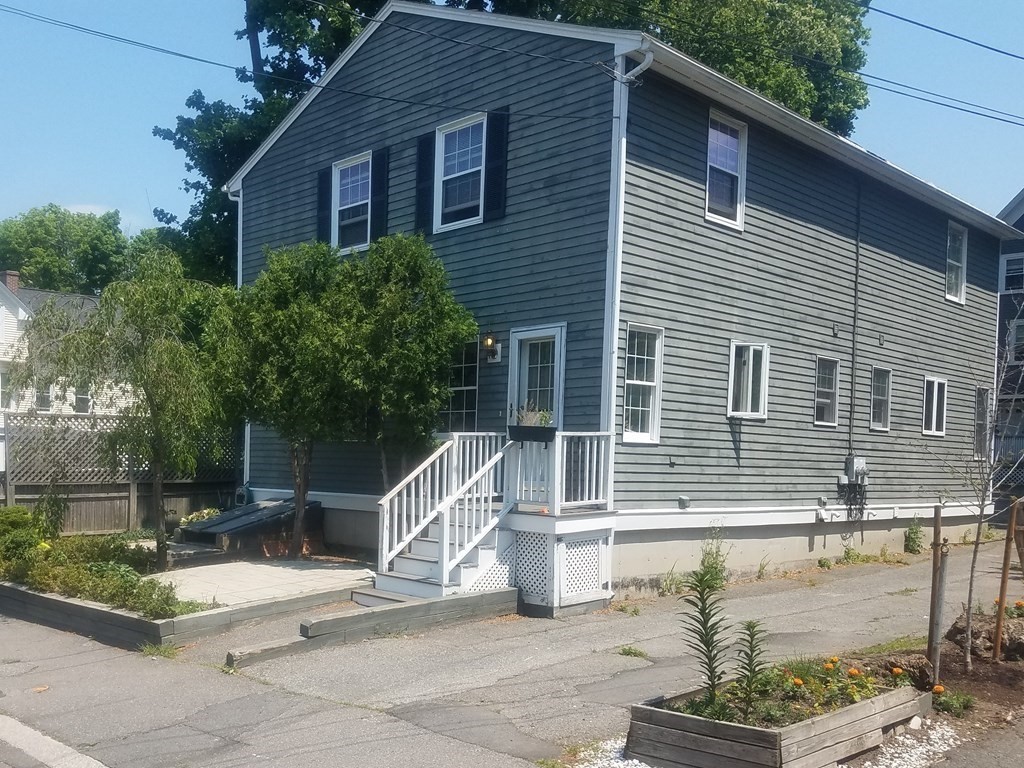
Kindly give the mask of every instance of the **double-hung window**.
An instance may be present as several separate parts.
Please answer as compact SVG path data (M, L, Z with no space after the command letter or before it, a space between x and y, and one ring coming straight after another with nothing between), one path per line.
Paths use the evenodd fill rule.
M371 170L371 152L337 162L334 167L334 201L333 212L334 220L332 245L339 248L346 249L367 247L370 240Z
M728 416L740 418L767 418L767 392L769 376L769 348L767 344L754 344L732 341L730 347L729 392Z
M892 373L890 369L873 367L871 373L871 391L870 430L885 431L890 430L891 395Z
M1006 342L1007 362L1015 364L1019 364L1024 363L1024 320L1020 319L1015 319L1010 321L1007 327Z
M948 224L946 265L946 298L960 303L965 303L966 289L967 243L967 229L951 220Z
M945 432L946 400L947 382L941 379L929 377L924 378L923 402L922 434L933 436L943 436Z
M978 387L976 390L974 424L974 449L973 453L974 459L979 460L987 459L990 455L991 392L989 388Z
M1003 255L1001 265L1001 273L1000 290L1003 292L1019 292L1024 291L1024 255Z
M475 116L437 128L436 155L435 159L434 222L435 231L483 221L483 202L486 116L482 115Z
M838 420L839 360L823 357L818 357L816 363L816 377L814 411L814 426L837 426Z
M49 412L52 408L52 386L37 386L35 392L35 398L34 402L35 410L39 412Z
M471 432L476 430L477 417L478 369L479 350L477 341L466 343L457 354L451 369L450 385L451 393L448 408L441 413L442 427L449 432Z
M90 413L92 405L92 396L88 384L82 383L74 388L74 398L73 409L76 414L86 414Z
M0 373L0 409L7 410L11 408L12 398L10 375L6 370Z
M627 442L655 442L660 438L660 388L662 376L662 351L663 333L662 329L630 324L627 330L623 425L623 439Z
M742 229L744 220L745 194L746 147L747 126L712 110L710 114L708 137L706 204L706 217L711 220Z

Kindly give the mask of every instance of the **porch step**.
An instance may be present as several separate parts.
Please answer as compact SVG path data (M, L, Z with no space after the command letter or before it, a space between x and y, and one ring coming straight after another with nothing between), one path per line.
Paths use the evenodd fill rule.
M404 554L396 556L394 560L394 571L405 574L414 575L421 577L437 579L440 572L439 565L437 561L437 546L435 542L432 555L416 554Z
M353 589L351 598L355 603L363 607L373 607L385 605L394 605L413 602L417 599L407 595L371 588Z
M455 584L442 585L437 579L427 578L395 572L377 573L375 577L375 589L415 597L428 598L441 596L454 593L457 588Z

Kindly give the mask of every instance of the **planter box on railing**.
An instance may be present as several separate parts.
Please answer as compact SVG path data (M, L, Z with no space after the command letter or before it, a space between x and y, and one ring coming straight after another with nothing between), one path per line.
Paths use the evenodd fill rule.
M552 426L540 426L508 425L508 439L519 442L538 442L549 443L554 440L557 432L557 428Z
M717 721L664 709L665 705L690 699L703 691L691 692L670 698L660 697L632 707L625 757L640 760L658 768L714 768L727 765L748 768L824 768L880 745L884 734L900 724L927 713L931 706L931 695L906 687L891 690L847 707L778 729L769 729Z

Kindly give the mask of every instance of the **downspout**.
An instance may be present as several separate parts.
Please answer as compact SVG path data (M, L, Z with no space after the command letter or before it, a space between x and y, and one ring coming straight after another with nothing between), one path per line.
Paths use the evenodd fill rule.
M237 204L236 287L240 288L242 284L242 264L243 244L242 229L243 213L242 196L243 192L241 188L233 192L226 184L223 188L229 199ZM244 428L243 457L243 484L247 486L250 481L251 439L251 424L247 421Z
M600 416L600 431L612 433L609 452L608 507L613 509L615 477L615 416L618 344L621 298L621 279L627 135L628 91L638 76L653 63L654 55L648 38L644 37L638 49L616 51L615 69L616 77L613 87L612 142L610 164L610 198L608 228L608 246L606 266L606 291L604 333L604 358L602 362L603 395ZM627 74L625 70L627 53L644 53L644 60Z
M856 410L856 380L858 368L859 303L861 266L862 193L862 181L859 174L856 179L855 256L855 271L853 297L854 301L851 353L850 390L849 422L848 427L848 455L854 455L854 422Z

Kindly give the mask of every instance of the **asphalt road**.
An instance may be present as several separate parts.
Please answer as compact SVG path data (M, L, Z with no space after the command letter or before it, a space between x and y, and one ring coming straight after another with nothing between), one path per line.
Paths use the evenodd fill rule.
M257 664L234 676L220 670L226 650L295 634L299 617L257 622L186 648L177 659L149 659L64 633L0 616L0 714L110 768L297 766L526 767L543 757L557 757L566 746L623 735L628 725L628 704L657 695L691 688L700 678L680 638L677 601L666 597L642 605L639 616L613 610L562 620L511 618L444 627L411 636L384 637ZM928 562L903 567L864 565L731 586L726 594L726 608L732 619L760 618L769 631L769 647L774 656L825 654L855 649L902 635L926 635ZM42 761L21 743L11 744L0 724L0 766L86 768L72 753ZM960 548L952 555L947 613L950 620L966 594L968 551ZM995 594L999 544L983 547L980 597ZM1020 764L1020 733L1012 730L1014 762L993 754L1001 768ZM640 647L650 658L625 657L617 651L625 644ZM964 766L997 765L982 754Z

